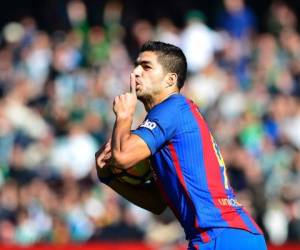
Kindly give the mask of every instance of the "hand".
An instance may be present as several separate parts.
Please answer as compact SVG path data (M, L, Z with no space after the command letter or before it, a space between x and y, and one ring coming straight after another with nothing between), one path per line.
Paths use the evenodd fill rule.
M107 184L112 180L114 176L110 169L109 162L110 164L111 158L111 139L109 139L107 143L102 146L95 154L96 166L97 174L100 181L106 184Z
M131 73L130 76L130 92L117 96L114 100L113 106L113 110L116 116L120 118L125 118L132 117L134 114L136 107L137 102L136 87L135 77L133 73Z
M111 138L95 153L95 157L96 163L97 168L102 168L106 165L108 164L108 163L111 159Z

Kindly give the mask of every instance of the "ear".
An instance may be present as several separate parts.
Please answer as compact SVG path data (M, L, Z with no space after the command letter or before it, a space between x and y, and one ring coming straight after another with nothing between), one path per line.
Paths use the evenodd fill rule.
M177 84L178 76L176 73L168 73L166 76L166 82L168 87L173 86Z

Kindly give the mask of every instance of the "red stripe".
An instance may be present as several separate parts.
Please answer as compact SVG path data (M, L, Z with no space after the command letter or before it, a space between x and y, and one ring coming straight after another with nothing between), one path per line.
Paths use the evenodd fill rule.
M184 178L181 168L179 160L175 149L174 145L170 143L168 146L170 151L171 155L176 171L178 177L181 184L186 195L187 199L191 206L194 211L195 215L195 220L194 224L195 228L197 228L203 240L203 242L208 242L210 241L210 237L207 232L202 230L199 226L198 220L197 219L196 210L193 203L191 198L187 190L186 184Z
M193 244L193 246L196 250L200 250L199 245Z
M227 222L230 227L237 228L242 228L251 231L242 219L235 209L233 209L229 206L222 206L217 202L218 198L228 198L224 187L219 164L212 144L210 132L204 120L198 110L198 107L190 101L188 99L188 103L195 118L198 124L200 131L200 135L202 139L204 163L206 171L208 187L211 195L213 198L214 205L221 211L221 215L223 219Z

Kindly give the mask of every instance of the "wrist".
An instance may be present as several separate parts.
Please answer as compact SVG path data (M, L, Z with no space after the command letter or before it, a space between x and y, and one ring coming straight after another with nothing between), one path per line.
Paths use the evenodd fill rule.
M129 121L133 120L133 114L116 114L116 120L119 121L119 120L126 121L126 120Z

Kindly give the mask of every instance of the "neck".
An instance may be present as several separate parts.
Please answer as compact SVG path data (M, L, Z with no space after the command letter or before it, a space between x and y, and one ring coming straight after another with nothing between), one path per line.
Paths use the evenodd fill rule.
M167 99L167 98L172 95L180 92L177 90L173 90L175 91L164 93L159 94L161 95L153 96L145 97L145 98L141 100L144 105L145 108L147 112L151 109L156 105L162 102Z

